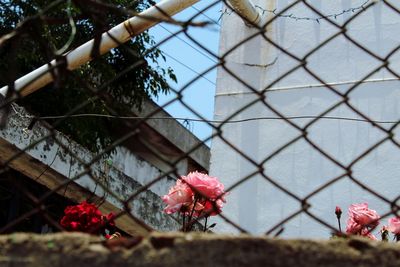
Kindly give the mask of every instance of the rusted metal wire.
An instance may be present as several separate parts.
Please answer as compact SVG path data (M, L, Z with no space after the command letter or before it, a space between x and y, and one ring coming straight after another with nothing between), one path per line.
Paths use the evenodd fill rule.
M121 206L116 212L117 218L126 215L148 232L156 230L133 212L136 203L144 200L139 197L153 186L166 180L179 178L178 165L185 160L189 160L192 154L209 141L218 139L254 168L253 172L239 179L226 190L232 192L258 175L290 199L299 203L300 207L274 225L265 225L266 235L279 235L283 230L283 225L303 213L333 232L339 230L324 218L320 218L311 211L311 198L341 180L348 179L388 205L391 211L384 215L398 214L399 208L397 202L400 196L393 200L387 197L353 175L352 170L355 165L386 142L400 149L400 142L394 138L394 132L400 121L377 121L358 109L351 101L351 94L364 82L372 76L383 69L400 79L400 75L390 66L391 57L400 50L400 43L384 56L364 45L347 32L348 25L374 6L377 2L367 0L359 6L344 10L335 14L325 14L306 0L291 1L292 2L280 11L264 9L256 6L262 13L272 15L262 26L253 25L254 32L224 53L220 55L204 46L200 40L189 32L190 27L202 27L216 22L214 21L199 23L198 18L216 5L224 4L223 17L234 13L224 1L214 1L201 10L196 8L197 13L185 22L170 19L180 29L140 54L121 43L123 49L139 60L105 83L95 88L76 74L65 69L67 65L60 62L51 66L49 70L58 82L58 75L66 75L80 84L86 91L91 93L92 98L77 105L61 116L53 116L49 114L41 116L32 116L34 125L38 123L46 129L46 133L30 141L29 145L1 160L0 175L6 175L14 167L13 162L24 156L27 152L50 139L74 161L83 166L83 170L60 182L44 194L37 196L23 188L23 184L17 183L20 192L28 197L32 203L31 209L22 213L16 218L0 226L0 234L8 231L34 214L42 214L45 221L56 229L61 229L56 219L46 213L46 201L56 194L65 194L68 187L84 176L89 176L93 183ZM160 119L156 114L173 103L178 103L196 116L196 120L203 122L214 131L209 137L184 151L172 160L168 160L157 152L150 144L142 144L153 156L166 167L153 180L143 183L126 198L122 197L96 175L95 165L103 160L108 153L125 142L138 138L142 126L149 120ZM145 116L140 116L128 111L122 112L115 107L115 99L105 90L128 72L145 64L145 57L164 43L177 38L178 34L183 35L198 47L202 49L202 53L215 62L179 89L170 86L170 93L175 97ZM341 106L346 106L364 122L368 123L385 136L345 164L325 150L308 135L309 129L319 121L329 118L338 119L327 114ZM111 117L119 119L128 131L101 151L96 153L90 160L82 157L62 141L56 129L61 123L74 116L95 100L99 100L104 103ZM340 169L341 173L331 178L326 182L304 196L283 186L278 179L267 174L263 166L300 140L305 142L322 157ZM234 118L257 104L261 104L275 115L269 119L279 119L298 132L296 136L272 151L268 151L260 161L255 160L226 137L223 128L227 124L245 121ZM222 120L211 120L205 117L189 103L183 97L192 85L218 67L251 92L255 99L237 109ZM358 49L372 57L379 65L374 67L358 81L344 92L339 90L324 80L316 70L311 69L307 63L312 56L338 37L344 38ZM326 89L340 99L315 116L287 116L273 106L267 99L267 94L273 86L300 68L316 80ZM297 63L291 68L270 82L261 90L252 86L250 82L238 76L226 63L228 57L247 42L258 37ZM278 19L308 20L327 23L338 31L311 49L304 56L296 55L273 40L266 34L266 28ZM14 38L25 38L26 25L38 23L48 24L49 19L44 16L46 8L36 16L27 18L14 30L1 36L0 49L11 49L5 53L19 53L12 46L5 48L7 43ZM25 97L17 92L10 91L6 98L0 105L0 110L17 104ZM289 11L299 3L318 15L314 18L293 15ZM227 214L223 213L218 215L227 223L241 232L247 231ZM138 14L129 8L115 5L111 7L122 14ZM382 4L400 16L400 10L389 1L381 0ZM303 126L299 126L293 118L311 119ZM340 24L334 19L340 15L342 19L345 14L351 14L349 18ZM38 181L52 166L47 166L37 178ZM58 1L47 9L54 10L62 1ZM97 1L87 1L88 5L98 5ZM13 71L0 70L2 76ZM387 129L382 123L392 123ZM46 42L46 36L42 36L40 41ZM9 1L0 1L5 7ZM13 110L7 110L6 115L12 114ZM12 83L2 84L14 88ZM18 77L6 77L10 80L14 80ZM50 63L51 56L58 56L54 54L48 57ZM58 155L58 149L52 163ZM189 225L197 222L193 219ZM264 118L252 118L258 120Z

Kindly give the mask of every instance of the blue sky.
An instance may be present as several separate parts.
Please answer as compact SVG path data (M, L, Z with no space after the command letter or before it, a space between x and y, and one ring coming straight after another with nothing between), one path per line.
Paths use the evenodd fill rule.
M187 37L184 33L181 33L160 46L166 58L166 63L160 64L163 66L170 66L174 71L178 80L177 84L171 81L170 84L175 90L181 90L184 86L216 63L218 60ZM183 101L186 103L202 116L207 119L213 119L214 100L216 77L216 68L205 74L187 87L183 92ZM218 48L220 26L215 23L206 27L200 28L189 27L188 34L212 52L217 54ZM178 31L182 28L164 23L163 23L152 28L149 32L154 38L156 42L162 41L173 33ZM200 139L203 140L210 136L212 131L210 127L205 123L199 122L192 122L186 123L181 120L181 122ZM177 101L164 108L174 117L193 118L198 119L198 117ZM211 1L200 1L199 3L183 11L174 17L178 20L185 21L195 15L212 3ZM218 21L221 14L221 3L219 3L207 10L203 14L196 17L195 21ZM166 96L161 96L155 101L160 105L167 103L171 98L175 98L176 94L173 93Z

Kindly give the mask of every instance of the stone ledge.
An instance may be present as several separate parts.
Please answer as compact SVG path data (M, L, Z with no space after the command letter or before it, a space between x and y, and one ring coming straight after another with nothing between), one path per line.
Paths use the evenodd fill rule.
M39 266L43 267L66 266L70 267L91 266L95 267L160 266L166 267L173 266L189 266L193 267L202 266L263 266L280 267L323 266L328 267L332 266L349 267L359 266L368 267L377 267L400 266L400 246L392 243L375 242L359 238L333 240L329 241L301 240L283 240L248 236L244 235L234 236L207 234L155 233L144 239L140 238L113 240L105 242L99 238L79 233L60 233L48 235L15 234L0 236L0 266Z

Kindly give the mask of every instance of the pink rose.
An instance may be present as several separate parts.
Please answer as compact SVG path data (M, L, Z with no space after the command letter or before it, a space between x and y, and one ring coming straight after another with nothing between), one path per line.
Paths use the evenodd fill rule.
M224 193L224 185L215 177L208 176L207 174L199 173L198 171L189 173L187 176L182 176L182 179L186 182L198 192L201 195L211 200L215 200L218 198L225 202L223 198Z
M361 236L363 236L375 241L377 241L378 240L375 235L372 234L368 229L364 228L365 229L361 230Z
M379 221L380 217L375 210L369 209L367 203L362 203L360 204L354 204L349 207L349 217L351 213L352 218L353 216L354 221L362 225L379 224L378 219Z
M354 204L349 207L348 214L349 218L348 219L346 230L347 233L355 234L357 233L363 228L367 226L375 228L379 224L378 220L381 218L380 217L375 210L369 209L367 203L362 203L360 204Z
M163 196L162 199L168 206L163 210L168 214L174 213L178 211L187 216L192 216L199 217L203 215L214 216L221 212L227 193L224 192L224 185L215 177L211 177L206 174L204 174L197 172L191 172L186 176L182 176L172 188L170 189L168 194Z
M363 227L362 225L355 222L352 217L349 216L347 223L346 229L346 233L351 234L356 234L360 232L360 231Z
M398 235L399 233L400 235L400 218L398 217L394 217L396 218L390 218L388 221L388 230L394 234Z
M183 211L185 214L186 215L188 216L192 214L193 216L197 217L201 216L205 208L205 207L200 201L196 201L196 205L194 207L195 202L193 202L185 209Z
M172 214L178 211L183 211L184 207L189 207L192 203L194 194L190 187L184 182L181 179L177 180L176 185L174 186L170 189L168 194L163 196L162 199L168 206L163 210L168 214Z
M203 203L204 207L203 212L208 214L208 216L215 216L222 212L223 202L221 199L219 199L214 202L207 200Z

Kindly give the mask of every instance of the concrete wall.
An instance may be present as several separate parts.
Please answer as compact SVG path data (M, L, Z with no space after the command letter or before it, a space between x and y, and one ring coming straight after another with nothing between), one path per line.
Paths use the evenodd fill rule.
M22 155L11 162L11 166L26 155L30 157L29 164L36 161L49 167L39 174L32 173L32 167L19 163L19 171L38 182L46 184L45 177L49 172L68 179L72 179L80 175L85 169L84 164L88 163L96 156L89 151L60 133L55 133L56 143L53 138L49 138L31 147L28 147L50 133L42 123L36 123L32 130L27 129L32 117L22 108L14 105L10 115L6 129L0 131L0 138L4 144L2 148L1 158L2 162L14 156L16 152L28 148ZM100 197L105 197L107 201L121 210L123 206L120 201L129 198L131 194L139 190L141 186L158 177L164 175L159 169L135 155L123 147L118 147L116 153L109 158L104 157L92 164L91 169L92 175L107 187L109 191L119 198L118 200L106 191L87 174L74 181L78 185ZM163 213L164 205L161 200L160 196L168 192L168 188L175 182L171 177L165 178L137 197L132 203L132 213L156 230L169 231L179 229L179 224L174 218ZM16 148L7 153L5 146ZM127 228L123 230L130 232Z
M400 245L357 239L345 239L330 241L291 240L277 240L259 237L242 236L238 237L214 235L190 234L154 234L144 239L137 237L130 239L103 241L96 237L76 233L76 234L35 235L17 234L6 236L0 236L0 266L22 266L26 267L35 266L47 267L68 266L91 266L95 267L142 266L150 267L189 266L195 267L214 266L231 266L310 267L318 266L333 267L352 267L356 266L371 267L396 267L400 265Z
M133 107L132 111L140 117L150 117L145 123L165 139L163 143L165 147L166 140L182 153L191 152L188 156L197 166L197 169L209 170L210 151L208 146L204 144L194 135L180 123L176 120L168 113L151 100L149 100L144 102L141 110L136 109ZM156 143L159 140L148 140L149 145ZM175 160L179 157L174 158L169 155L169 160ZM197 148L195 150L191 151L193 148ZM150 119L152 117L158 119ZM178 155L182 157L182 154Z
M301 203L283 192L259 175L255 175L252 179L231 192L223 213L249 231L255 233L264 233L282 220L301 209ZM320 186L347 171L325 157L304 140L299 140L264 164L264 172L281 186L300 198L304 198ZM326 82L340 92L345 92L382 63L361 50L343 37L339 36L307 59L307 66ZM265 100L271 107L285 116L317 116L343 99L325 87L308 73L300 68L269 88ZM372 146L387 137L386 133L367 122L330 119L321 119L307 129L308 137L327 153L346 166ZM265 89L276 79L299 63L258 36L246 42L227 56L225 66L257 91ZM261 119L242 123L226 124L222 128L224 138L259 164L275 151L302 133L283 120ZM349 95L351 104L372 119L378 121L395 121L400 119L400 81L386 70L381 70L368 78ZM348 34L369 49L384 57L399 44L400 24L400 15L392 11L379 0L376 5L368 10L348 25ZM391 201L399 195L400 178L398 180L400 154L398 148L387 140L352 167L353 177L372 188ZM281 17L266 28L266 36L300 58L340 30L323 20L301 20ZM370 207L382 214L390 211L389 204L367 192L360 186L345 177L309 199L311 206L309 211L332 226L336 226L336 219L333 211L337 204L345 209L352 203L369 202ZM258 170L258 166L253 165L217 137L212 141L211 174L220 177L227 186ZM215 120L222 120L258 98L239 81L221 68L218 72L215 113ZM248 27L234 14L224 14L222 21L220 55L257 31ZM329 237L329 230L303 213L284 225L283 237ZM340 1L313 0L308 2L326 14L335 14L352 7L360 7L366 0ZM232 119L279 117L272 109L258 101ZM295 1L288 0L252 0L264 9L279 11ZM320 17L303 4L299 4L284 13L295 17ZM344 104L324 115L330 116L363 119ZM390 59L390 67L397 71L400 66L399 53L395 53ZM355 13L347 12L334 20L340 25ZM221 221L215 231L236 231ZM312 118L291 120L299 127L304 127ZM379 123L383 128L389 129L394 123ZM266 11L263 20L271 18L272 14ZM393 131L398 141L398 127Z

